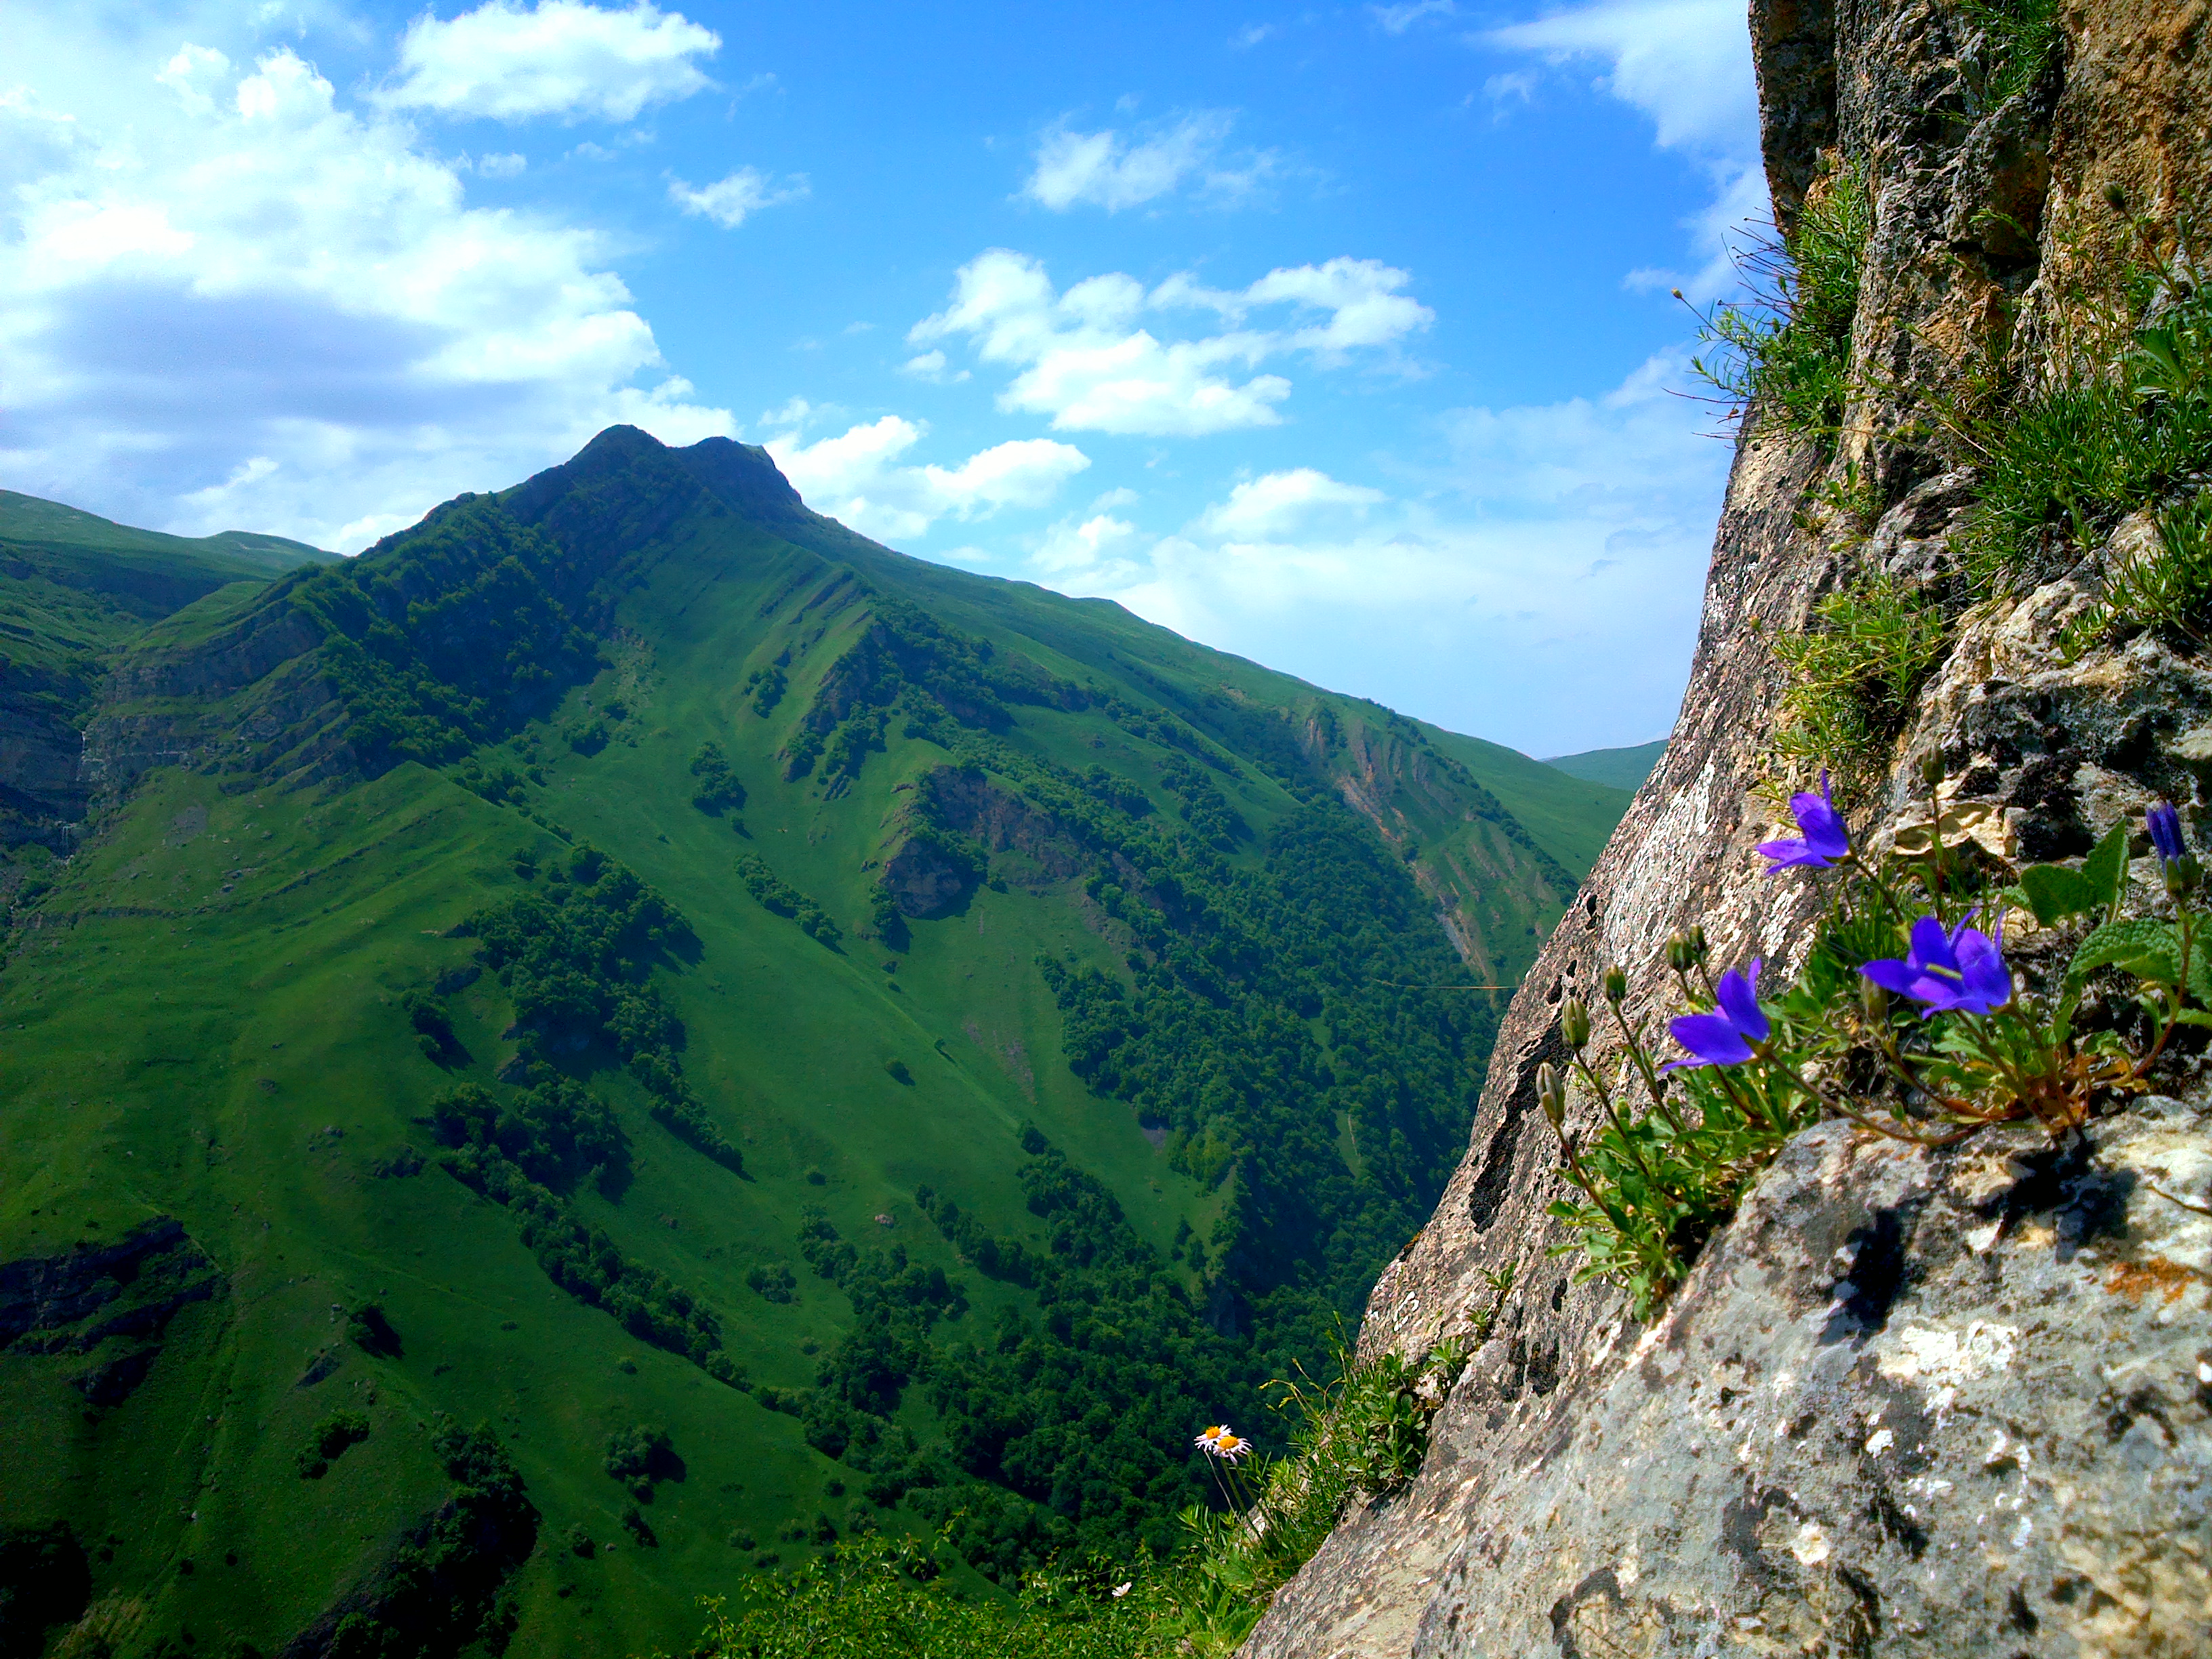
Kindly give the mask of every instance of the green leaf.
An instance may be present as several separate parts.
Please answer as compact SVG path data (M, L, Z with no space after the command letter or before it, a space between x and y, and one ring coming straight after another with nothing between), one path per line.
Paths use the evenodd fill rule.
M2033 865L2022 869L2018 886L2000 897L2016 893L2043 926L2050 927L2072 917L2116 905L2126 872L2130 830L2125 823L2117 824L2090 852L2079 870L2056 864Z
M2179 979L2179 941L2172 925L2147 917L2106 923L2093 932L2077 951L2065 977L2069 987L2077 985L2091 972L2106 966L2118 967L2142 981L2171 985Z
M2040 925L2051 927L2068 918L2089 910L2098 902L2094 890L2083 873L2058 865L2033 865L2021 870L2019 890Z
M2127 872L2130 828L2124 821L2116 823L2085 859L2080 875L2089 892L2093 905L2117 906Z

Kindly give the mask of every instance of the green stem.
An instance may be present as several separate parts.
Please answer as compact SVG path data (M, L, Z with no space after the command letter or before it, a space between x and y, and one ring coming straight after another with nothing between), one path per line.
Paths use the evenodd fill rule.
M2167 1005L2162 1027L2154 1046L2133 1070L2132 1075L2138 1079L2147 1076L2163 1052L2179 1022L2179 1016L2185 1004L2185 988L2189 979L2195 920L2193 913L2177 902L2176 908L2180 945L2179 983L2166 990Z
M1628 1052L1644 1082L1656 1108L1679 1138L1685 1133L1683 1125L1666 1099L1665 1093L1640 1040L1640 1030L1630 1030L1620 1004L1608 1000L1608 1004L1623 1034Z
M1922 1146L1942 1146L1964 1137L1963 1133L1939 1138L1923 1137L1901 1130L1893 1124L1883 1124L1811 1084L1795 1069L1772 1054L1770 1044L1754 1049L1760 1058L1810 1097L1832 1111L1885 1137Z

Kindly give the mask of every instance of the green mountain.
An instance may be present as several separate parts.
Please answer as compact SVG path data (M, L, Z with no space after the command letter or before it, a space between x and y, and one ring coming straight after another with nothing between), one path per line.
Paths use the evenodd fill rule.
M1545 760L1541 763L1578 778L1632 794L1640 787L1665 751L1668 740L1662 738L1633 747L1595 750Z
M1267 1436L1261 1385L1326 1347L1428 1211L1462 1148L1503 994L1564 908L1616 807L1520 757L1191 644L1121 610L903 558L806 509L762 451L718 440L677 451L623 427L516 489L456 499L356 560L236 574L252 550L47 537L23 562L25 649L77 653L86 817L65 862L18 836L0 1003L0 1650L419 1655L484 1647L617 1655L689 1640L702 1594L742 1594L856 1527L924 1535L978 1592L1056 1553L1172 1547L1176 1510L1208 1495L1190 1437L1224 1419ZM226 576L172 604L123 580L73 588L51 574L69 545L104 570ZM105 632L58 608L62 592L100 594ZM98 523L10 497L11 523Z
M93 709L109 658L149 624L227 589L240 600L283 572L336 556L283 538L231 532L194 540L131 528L55 503L0 489L0 753L7 757L0 782L0 845L36 844L64 851L72 825L83 819L87 796L79 773L79 728Z

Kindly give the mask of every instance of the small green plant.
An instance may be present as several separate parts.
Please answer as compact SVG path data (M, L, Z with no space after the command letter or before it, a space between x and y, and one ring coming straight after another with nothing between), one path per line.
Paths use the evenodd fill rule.
M1538 1068L1537 1097L1561 1140L1564 1176L1583 1195L1551 1206L1573 1233L1557 1250L1583 1254L1582 1278L1608 1277L1630 1292L1638 1318L1650 1318L1791 1133L1819 1119L1838 1116L1885 1137L1923 1146L1944 1146L1997 1122L2033 1121L2056 1136L2076 1131L2101 1104L2142 1091L2180 1029L2212 1026L2212 951L2198 902L2204 878L2172 805L2154 806L2145 823L2172 908L2172 917L2123 915L2130 830L2117 825L2079 865L2029 865L2012 886L1995 887L1986 860L1946 842L1947 814L1930 766L1928 823L1878 865L1859 856L1826 787L1791 799L1802 837L1762 843L1771 874L1798 868L1839 872L1805 969L1780 993L1760 995L1760 962L1711 978L1701 929L1670 939L1666 958L1689 1012L1669 1021L1670 1035L1688 1057L1662 1064L1624 1012L1627 975L1609 969L1603 982L1632 1083L1616 1089L1583 1057L1593 1036L1589 1011L1577 998L1562 1003L1560 1034L1593 1111L1575 1109L1566 1078L1548 1064ZM2056 983L2028 983L2003 954L2005 907L2029 909L2045 927L2090 924ZM2114 975L2140 1008L2140 1020L2081 1024L2085 995Z
M1847 461L1842 476L1826 477L1812 495L1815 505L1826 510L1830 525L1841 524L1854 539L1862 538L1873 530L1881 515L1883 498L1880 485L1870 468L1862 468L1856 460ZM1812 514L1802 512L1797 520L1799 528L1809 530L1820 527Z
M945 1580L931 1552L921 1544L872 1535L847 1540L778 1581L772 1595L751 1599L734 1612L715 1602L705 1641L696 1651L705 1659L892 1659L892 1656L928 1656L930 1659L1024 1659L1043 1654L1056 1659L1136 1659L1171 1650L1160 1644L1158 1584L1164 1576L1139 1566L1121 1571L1101 1563L1060 1565L1028 1577L1012 1598L969 1596ZM756 1565L774 1568L779 1557L763 1553Z
M311 1431L307 1443L301 1449L295 1462L302 1479L321 1479L331 1464L352 1446L367 1439L370 1432L368 1416L357 1411L338 1410L318 1422Z
M1984 105L1993 109L2029 88L2039 80L2059 49L2063 40L2061 0L1961 0L1960 13L1981 34L1981 50L1970 60Z
M2091 349L2067 354L2050 380L2002 404L1952 403L1930 392L1922 397L1978 475L1976 503L1962 541L1978 589L1993 592L2021 580L2045 580L2094 548L2125 514L2158 506L2200 484L2212 461L2212 297L2198 287L2186 253L2178 253L2150 286L2146 318L2129 330L2117 361L2100 362ZM2116 621L2132 619L2124 605L2133 597L2158 603L2164 594L2156 573L2145 572L2149 586L2140 593L2125 589L2111 603Z
M1319 1382L1303 1371L1270 1383L1276 1409L1290 1425L1289 1449L1280 1459L1265 1460L1224 1425L1209 1428L1197 1442L1216 1472L1226 1507L1222 1510L1189 1509L1182 1518L1190 1543L1187 1557L1159 1591L1168 1608L1163 1623L1182 1652L1225 1656L1241 1644L1278 1590L1316 1550L1352 1503L1398 1491L1417 1475L1427 1449L1430 1426L1479 1341L1486 1338L1513 1285L1510 1268L1490 1276L1492 1302L1473 1320L1471 1337L1441 1341L1414 1362L1389 1351L1362 1362L1338 1336L1332 1376Z
M1911 706L1912 699L1942 657L1948 626L1941 610L1885 574L1818 601L1803 631L1776 638L1772 648L1792 676L1778 723L1777 748L1782 755L1800 762L1826 757L1845 764L1865 761L1897 734Z
M2212 643L2212 495L2199 493L2160 514L2155 521L2157 547L2130 554L2106 573L2104 597L2069 622L2059 637L2062 653L2073 661L2105 640L2132 627L2151 629L2183 648L2199 648Z
M1863 164L1853 162L1825 177L1809 191L1790 231L1756 230L1733 253L1747 293L1742 300L1721 301L1699 314L1699 341L1710 349L1692 362L1692 372L1708 385L1730 424L1753 416L1830 447L1839 431L1850 390L1850 350L1865 252L1873 228L1872 200Z

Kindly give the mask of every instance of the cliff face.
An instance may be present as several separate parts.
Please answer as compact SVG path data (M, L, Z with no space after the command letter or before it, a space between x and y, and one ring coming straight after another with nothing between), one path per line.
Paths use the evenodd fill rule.
M2174 1655L2212 1650L2212 1221L2162 1194L2203 1196L2212 1164L2207 1089L2140 1101L2064 1145L2014 1128L1932 1153L1823 1125L1790 1144L1650 1327L1603 1282L1577 1285L1547 1206L1566 1191L1534 1086L1539 1063L1561 1060L1556 1010L1617 962L1632 975L1631 1012L1656 1021L1662 940L1702 922L1719 962L1796 963L1817 902L1813 884L1762 874L1777 708L1786 682L1771 646L1824 595L1879 574L1926 594L1960 593L1958 530L1975 480L1929 439L1909 387L1960 395L1978 363L2035 384L2072 328L2080 264L2127 218L2185 221L2212 175L2212 70L2203 5L2107 0L2062 10L2062 48L2039 78L2001 102L1989 97L1989 41L1964 8L1919 0L1756 0L1751 15L1777 220L1788 227L1825 169L1863 167L1875 210L1850 349L1856 392L1835 455L1754 424L1740 447L1708 580L1701 635L1675 738L1510 1009L1466 1156L1431 1221L1376 1286L1360 1346L1417 1353L1491 1305L1490 1275L1512 1268L1516 1289L1437 1419L1425 1469L1407 1492L1352 1516L1277 1601L1246 1650L1253 1655ZM2148 635L2063 663L2054 635L2146 526L2130 520L2100 554L1966 612L1856 817L1879 836L1909 815L1923 759L1941 759L1945 799L1981 821L1992 847L2042 860L2075 853L2157 795L2202 805L2212 777L2212 674ZM1865 538L1836 537L1811 508L1823 483L1875 481L1887 507Z

